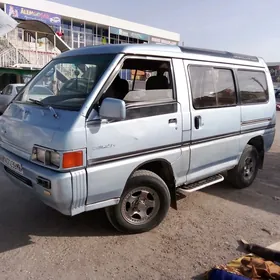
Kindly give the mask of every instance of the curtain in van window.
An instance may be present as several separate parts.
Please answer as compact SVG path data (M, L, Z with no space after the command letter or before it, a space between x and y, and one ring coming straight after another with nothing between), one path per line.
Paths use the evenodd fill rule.
M193 104L194 108L199 109L205 108L218 107L231 106L237 104L237 98L234 80L233 73L231 69L224 69L216 68L205 66L190 66L191 89L192 89Z

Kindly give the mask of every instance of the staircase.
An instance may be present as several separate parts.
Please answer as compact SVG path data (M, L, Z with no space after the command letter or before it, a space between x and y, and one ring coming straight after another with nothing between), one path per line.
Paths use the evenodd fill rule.
M0 38L0 67L6 68L13 67L20 64L31 64L29 60L13 45L5 38Z
M0 67L9 68L13 68L17 67L22 68L34 68L39 69L45 66L49 62L56 56L62 52L55 46L51 40L44 38L42 44L38 41L36 44L36 40L30 37L26 32L24 36L24 30L19 28L15 28L4 37L0 37ZM62 40L60 38L60 46L61 44L65 50L67 46L62 44ZM25 38L23 41L23 36Z

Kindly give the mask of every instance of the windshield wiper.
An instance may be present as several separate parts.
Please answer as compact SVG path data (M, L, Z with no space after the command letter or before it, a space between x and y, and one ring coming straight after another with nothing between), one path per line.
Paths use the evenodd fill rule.
M35 104L38 105L43 106L41 107L46 107L44 103L40 101L30 98L29 101L30 101Z
M57 120L58 116L56 112L53 107L49 105L46 105L42 102L31 98L28 100L35 104L43 107L47 107L52 113L54 117L55 118L56 118Z

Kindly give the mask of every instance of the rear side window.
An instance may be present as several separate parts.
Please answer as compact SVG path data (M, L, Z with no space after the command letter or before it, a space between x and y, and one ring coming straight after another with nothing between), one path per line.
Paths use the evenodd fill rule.
M267 102L269 98L268 91L268 87L265 73L260 71L238 70L238 79L240 91L240 94L241 104L252 104L263 103Z
M211 108L233 106L237 104L237 98L233 74L232 70L228 69L217 68L206 66L194 66L194 65L189 68L190 73L191 85L193 101L193 105L195 109Z

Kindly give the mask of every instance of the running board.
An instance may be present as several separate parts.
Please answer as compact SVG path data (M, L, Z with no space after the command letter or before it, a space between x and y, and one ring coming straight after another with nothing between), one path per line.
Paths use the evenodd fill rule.
M189 184L190 185L185 185L181 187L177 188L177 192L181 193L182 194L191 193L207 187L218 183L224 181L224 177L222 175L218 174L207 178L197 182Z

